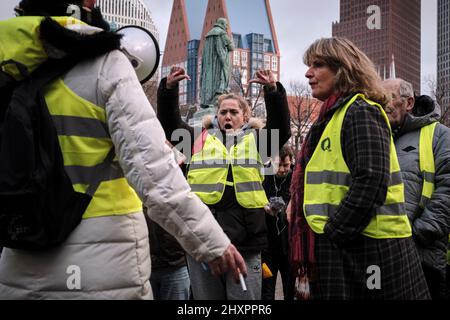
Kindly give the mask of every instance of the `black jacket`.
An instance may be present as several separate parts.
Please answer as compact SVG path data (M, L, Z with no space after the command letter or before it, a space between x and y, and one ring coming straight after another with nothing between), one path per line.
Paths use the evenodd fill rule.
M263 184L268 200L272 197L279 197L283 198L285 205L284 209L276 217L267 213L265 214L268 233L268 250L274 254L279 254L288 255L289 251L288 236L288 226L285 208L290 200L290 187L292 175L292 170L284 177L279 177L275 175L271 175L267 176Z
M176 239L155 222L150 219L145 212L147 210L144 208L145 216L149 232L149 236L152 271L163 269L181 267L186 266L185 252Z

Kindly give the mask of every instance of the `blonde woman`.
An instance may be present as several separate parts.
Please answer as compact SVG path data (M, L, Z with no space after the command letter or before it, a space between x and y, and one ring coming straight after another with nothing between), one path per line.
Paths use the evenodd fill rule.
M286 93L283 87L269 70L257 71L255 79L250 81L263 84L267 114L267 122L264 128L261 122L251 116L251 110L244 98L233 93L221 95L218 99L216 116L203 118L203 127L196 131L181 120L178 105L178 81L188 78L183 68L173 67L168 77L161 81L158 93L158 117L166 133L166 138L171 139L175 131L186 134L184 138L189 141L185 154L192 150L192 157L189 164L187 178L192 190L211 209L220 225L236 247L242 254L249 270L246 282L248 291L243 291L240 285L235 283L228 274L219 278L214 277L198 263L188 256L188 263L194 299L233 300L261 300L261 251L267 247L267 235L264 208L268 203L262 184L264 178L261 173L264 157L279 149L268 150L272 144L269 137L278 141L278 146L283 146L290 136L289 115ZM268 135L260 134L266 128ZM279 136L271 135L278 132Z
M428 299L429 294L411 235L411 228L404 207L403 184L388 119L382 107L387 101L373 65L366 55L347 39L339 38L317 39L304 54L304 62L308 67L306 74L313 96L324 102L319 117L312 127L300 153L293 178L292 188L290 237L294 267L298 270L298 283L309 281L312 297L318 299ZM307 290L297 290L297 298L309 298Z

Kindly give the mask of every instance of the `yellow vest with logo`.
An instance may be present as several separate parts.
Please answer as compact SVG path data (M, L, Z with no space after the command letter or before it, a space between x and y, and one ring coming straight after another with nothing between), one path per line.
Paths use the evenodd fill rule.
M254 135L251 131L246 133L239 142L228 150L220 140L213 134L207 134L203 148L192 156L188 174L188 181L193 192L205 203L209 205L217 204L221 200L225 190L225 185L234 185L235 194L238 202L243 208L263 208L268 202L265 192L262 185L264 177L261 173L263 166L261 158L258 152ZM231 167L233 178L233 182L227 182L228 171Z
M74 189L79 192L85 193L91 184L99 183L90 203L83 216L84 219L96 217L128 214L142 211L142 204L136 193L129 185L117 161L112 160L99 178L99 169L112 149L113 144L108 132L106 120L106 113L103 107L98 106L84 99L73 92L70 88L66 86L62 79L58 79L46 87L45 99L57 131L66 171L71 179ZM13 28L14 32L2 32L2 40L0 44L0 61L12 59L26 66L29 72L48 59L39 37L39 26L43 17L18 17L0 23L0 31L4 28ZM74 19L67 17L55 17L54 19L63 26L74 23ZM20 80L20 75L16 69L8 65L2 70ZM15 34L13 38L3 35ZM84 23L77 20L78 24Z
M320 234L324 234L324 228L328 220L337 210L350 188L352 181L350 171L344 160L341 143L341 131L345 116L349 107L359 98L364 100L371 105L377 106L388 124L388 118L380 105L367 99L363 94L357 94L341 108L337 110L325 129L318 145L305 170L304 212L308 223L314 232ZM410 237L412 233L410 224L404 208L404 187L395 147L391 136L390 157L390 180L384 205L376 209L376 213L362 234L371 238L381 239Z

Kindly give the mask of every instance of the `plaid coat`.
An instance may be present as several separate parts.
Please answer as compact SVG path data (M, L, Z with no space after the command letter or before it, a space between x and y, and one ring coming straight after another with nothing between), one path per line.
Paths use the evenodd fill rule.
M317 262L317 277L311 284L312 298L321 299L429 299L429 294L417 252L412 238L396 239L372 239L361 234L372 218L376 208L382 205L386 197L390 163L390 129L378 108L368 104L359 98L348 110L344 120L341 136L343 155L352 175L352 186L335 214L331 216L325 227L325 234L315 236L315 251ZM345 104L349 97L339 100L329 111L322 122L314 124L310 131L311 146L315 149L326 126L336 110ZM373 290L369 289L371 283L378 283L382 288ZM379 267L378 272L379 278L375 282L376 276L373 266Z

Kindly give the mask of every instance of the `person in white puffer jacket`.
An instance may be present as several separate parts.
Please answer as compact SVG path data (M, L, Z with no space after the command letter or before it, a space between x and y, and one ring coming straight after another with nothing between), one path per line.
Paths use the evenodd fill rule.
M53 121L64 120L56 126L66 169L75 189L81 190L91 177L72 170L76 167L87 172L94 167L83 167L76 162L82 159L105 159L105 151L114 147L117 161L110 165L110 179L102 181L80 223L63 244L44 253L4 248L0 260L0 299L151 299L149 246L147 228L142 209L142 202L148 209L148 215L175 237L187 252L199 261L208 262L213 274L219 274L233 269L236 280L240 271L246 275L246 268L242 258L204 204L191 191L176 163L171 150L165 143L164 132L142 89L132 66L124 54L117 49L98 55L99 48L108 33L88 25L80 25L78 32L92 34L81 37L73 32L69 32L64 24L65 19L45 20L47 29L43 30L42 16L64 16L69 3L84 6L82 10L89 12L96 1L77 1L23 0L16 10L23 16L0 22L0 60L9 58L18 60L31 71L55 53L68 52L75 47L84 56L92 44L92 51L97 53L74 67L60 79L49 85L45 97ZM44 37L49 34L59 34L51 39ZM93 123L97 125L93 131L88 130ZM93 10L97 17L101 17L99 10ZM17 43L5 43L15 38ZM90 25L104 26L94 22Z

